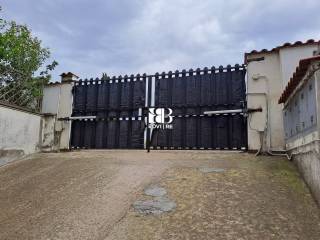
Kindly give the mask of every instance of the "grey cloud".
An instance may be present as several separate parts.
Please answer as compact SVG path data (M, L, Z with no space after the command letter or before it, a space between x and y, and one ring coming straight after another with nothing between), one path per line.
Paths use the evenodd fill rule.
M241 0L204 0L200 1L192 0L112 0L108 1L70 0L66 1L60 0L54 1L44 0L34 1L4 0L2 4L5 18L29 25L36 36L43 40L43 44L51 49L53 58L60 63L54 74L55 79L62 71L73 71L83 78L100 76L102 72L106 72L110 75L126 74L147 72L151 73L178 69L242 63L244 52L254 49L270 48L288 41L305 40L309 38L320 38L319 26L320 16L317 11L320 5L318 0L304 0L303 4L297 0L272 0L268 1L252 0L245 1Z

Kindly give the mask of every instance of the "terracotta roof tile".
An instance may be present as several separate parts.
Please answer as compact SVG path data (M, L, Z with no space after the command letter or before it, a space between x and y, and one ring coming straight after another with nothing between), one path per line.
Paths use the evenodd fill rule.
M279 104L284 103L285 103L296 88L299 84L303 78L306 74L309 67L312 62L316 61L320 61L320 55L316 56L300 60L299 63L298 67L297 67L295 72L291 78L290 79L278 102Z
M59 75L62 77L71 76L69 77L75 76L76 78L80 78L78 76L71 72L66 72L68 73L63 73Z
M288 42L283 44L283 45L275 47L270 50L266 49L259 50L252 50L251 52L247 53L245 53L245 64L247 64L247 57L252 54L266 53L270 53L273 52L278 51L283 48L296 47L298 46L309 45L317 44L320 45L320 41L315 41L314 39L310 39L305 42L299 41L294 42L296 43L290 43Z

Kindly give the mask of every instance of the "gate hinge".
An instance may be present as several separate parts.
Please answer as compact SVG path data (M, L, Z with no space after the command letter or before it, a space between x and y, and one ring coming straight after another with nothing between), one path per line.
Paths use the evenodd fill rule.
M248 108L247 110L246 108L246 113L260 112L262 112L262 108Z

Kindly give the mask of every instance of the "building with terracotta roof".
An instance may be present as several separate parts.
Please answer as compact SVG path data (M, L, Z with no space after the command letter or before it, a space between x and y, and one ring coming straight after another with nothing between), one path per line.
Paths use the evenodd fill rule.
M259 51L254 50L249 53L245 53L244 61L247 66L247 102L248 108L257 108L261 107L264 111L251 113L248 119L248 146L249 150L260 150L268 152L281 151L286 151L285 134L283 123L282 104L278 104L279 99L293 74L295 72L300 60L312 57L319 52L320 46L320 41L309 40L305 42L286 43L270 50L264 49Z
M319 156L320 152L320 125L318 124L320 117L320 54L312 57L300 60L295 72L293 74L284 89L278 102L283 106L283 114L285 138L286 150L288 155L295 162L314 195L320 203L320 160Z

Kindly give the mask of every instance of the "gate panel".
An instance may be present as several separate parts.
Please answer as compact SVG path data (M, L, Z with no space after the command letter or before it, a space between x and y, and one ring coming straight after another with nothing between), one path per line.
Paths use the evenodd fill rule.
M201 125L200 128L200 144L198 144L204 148L212 148L213 146L213 142L212 135L213 137L212 130L213 132L212 125L212 118L208 117L204 117L200 118Z
M245 116L241 113L226 114L222 114L210 116L204 114L205 111L227 110L242 109L245 107L246 94L245 89L245 67L237 65L234 68L229 65L225 69L221 66L217 69L213 67L209 70L208 68L193 70L171 73L161 75L155 74L155 107L172 108L174 118L172 130L154 130L151 144L153 148L199 149L243 149L247 147L246 133L247 129Z
M129 76L100 79L81 80L75 84L73 91L74 96L73 111L72 117L84 117L84 119L72 120L71 145L72 148L108 148L112 149L117 148L143 148L143 135L145 126L142 117L139 117L139 109L145 108L145 98L146 76Z
M82 117L72 121L71 148L143 148L144 140L146 95L149 95L147 106L161 108L172 108L174 118L172 130L153 130L151 144L155 148L178 149L239 149L247 146L246 133L247 129L245 116L241 113L234 114L204 115L205 111L229 110L245 108L245 67L237 65L233 67L206 68L179 72L180 71L158 74L157 72L154 76L140 75L123 76L100 79L93 79L76 82L73 90L74 98L72 117ZM149 82L148 92L146 92L147 78ZM154 94L150 89L155 89ZM150 83L155 85L150 87Z
M96 123L96 127L95 144L95 148L100 149L104 149L107 144L107 122L103 121L97 121Z
M89 121L85 121L84 139L84 143L83 144L84 148L90 149L91 148L95 148L95 129L96 123L90 120Z

